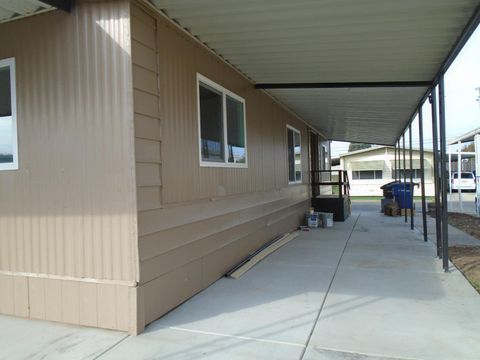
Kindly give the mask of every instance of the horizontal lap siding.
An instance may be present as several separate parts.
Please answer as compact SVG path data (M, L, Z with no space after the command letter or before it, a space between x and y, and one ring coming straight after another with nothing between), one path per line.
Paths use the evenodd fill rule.
M141 98L135 86L136 121L150 120L144 125L150 130L136 129L137 185L140 276L140 289L145 322L149 323L216 280L247 254L278 235L295 229L302 220L305 209L309 206L308 173L308 147L307 128L304 123L280 106L267 95L254 87L233 69L149 9L132 4L133 66L134 84L137 78L149 86L148 95ZM197 96L196 76L197 72L244 98L246 105L248 169L199 167ZM304 184L288 186L286 128L287 123L302 132L302 155ZM159 86L159 132L153 117L154 82L148 75L155 76ZM155 49L150 45L154 38L149 29L156 28L156 52L158 56L158 76L153 69L153 56ZM141 32L149 38L140 45L135 45ZM149 69L149 73L136 69L137 63ZM146 134L156 134L145 141L139 141ZM141 166L145 160L150 166Z
M137 277L136 240L136 216L133 163L133 128L130 44L129 3L124 1L88 2L78 1L72 13L55 11L0 25L0 58L16 57L17 107L18 113L19 171L0 171L0 271L37 275L129 281L133 282Z
M162 159L161 146L162 142L159 97L156 34L156 21L139 7L132 5L131 10L133 80L134 96L135 142L136 177L137 181L137 205L139 211L161 208L161 188L162 184L161 173Z

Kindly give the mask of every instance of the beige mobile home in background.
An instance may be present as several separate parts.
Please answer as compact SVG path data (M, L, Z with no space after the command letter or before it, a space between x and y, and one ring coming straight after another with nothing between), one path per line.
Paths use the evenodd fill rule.
M383 185L394 180L395 180L395 151L394 147L379 146L341 154L339 157L340 164L338 167L343 170L347 170L350 181L350 194L353 196L383 196L383 191L379 188ZM425 188L426 196L434 196L433 168L433 152L430 150L425 150L424 160L425 172ZM413 181L418 184L420 183L420 151L417 149L412 149L413 177ZM407 170L405 174L408 183L410 180L409 159L408 154L410 150L406 149L406 162L405 167ZM399 175L403 182L404 176L403 153L400 154ZM415 196L420 194L419 188L415 188Z
M298 117L251 84L244 76L150 7L138 2L78 0L71 14L57 10L0 24L0 59L11 59L15 66L6 67L15 85L18 153L14 170L0 171L0 312L24 317L121 330L138 333L148 324L215 281L247 254L278 235L296 229L310 204L309 169L329 167L329 143ZM225 159L221 165L201 162L199 92L201 86L235 104L243 103L243 133L234 147L244 150L245 159L238 157L233 164ZM310 137L317 137L319 155L311 157ZM290 138L295 153L289 170Z

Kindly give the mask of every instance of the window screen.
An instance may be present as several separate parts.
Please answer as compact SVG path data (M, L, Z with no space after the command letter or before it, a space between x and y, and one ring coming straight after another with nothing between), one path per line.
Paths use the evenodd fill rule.
M201 144L202 160L207 161L224 162L224 141L222 99L222 94L207 86L208 85L200 84L200 111L201 133Z
M352 171L352 179L355 180L373 180L382 179L383 177L383 171L381 170L360 170L358 171Z
M399 169L398 171L400 179L404 179L404 174L407 180L410 179L410 169L406 169L405 172L403 169ZM421 170L419 169L413 169L413 178L416 179L420 179L421 177ZM395 172L396 171L392 170L392 178L395 178Z
M301 148L301 139L299 131L288 126L287 131L288 164L289 178L289 182L292 183L301 182L302 178Z
M245 139L244 116L243 104L239 101L229 96L226 97L227 115L227 129L228 151L228 163L245 163Z
M17 149L17 131L16 124L15 101L15 96L14 92L15 88L14 74L14 59L7 59L3 60L0 60L0 170L12 170L18 168Z

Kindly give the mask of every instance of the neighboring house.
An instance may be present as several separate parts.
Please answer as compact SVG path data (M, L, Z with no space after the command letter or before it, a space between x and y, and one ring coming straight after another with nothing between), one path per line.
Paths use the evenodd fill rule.
M340 164L335 168L347 170L351 185L350 194L353 196L379 196L384 194L380 188L384 184L393 181L395 178L394 170L395 152L394 147L380 146L342 154L339 156ZM427 196L434 196L433 170L433 152L426 149L424 158L425 174L425 187ZM413 177L413 181L420 184L420 152L416 149L412 149ZM406 148L406 173L407 181L410 181L409 158L409 150ZM402 151L399 172L402 182L404 177L403 168L403 153ZM420 195L419 188L415 188L416 194Z
M39 319L138 332L145 326L217 280L248 254L276 236L296 229L310 204L309 169L329 167L328 142L302 120L263 92L254 88L242 75L150 8L128 1L77 1L74 13L53 11L0 25L0 151L0 171L0 184L0 305L0 312Z

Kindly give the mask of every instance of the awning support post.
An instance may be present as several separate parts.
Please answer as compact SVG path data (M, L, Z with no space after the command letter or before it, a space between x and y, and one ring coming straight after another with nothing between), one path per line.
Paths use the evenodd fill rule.
M441 188L442 192L441 196L442 200L442 251L443 267L446 272L449 270L448 236L448 214L447 191L446 166L446 140L445 107L445 92L444 77L442 73L439 83L439 116L440 138L440 172Z
M463 210L462 196L461 181L461 174L462 170L461 163L461 141L458 141L457 158L457 191L458 195L460 212L464 211Z
M478 169L476 172L476 196L475 200L476 204L476 215L480 217L480 134L476 134L474 138L475 150L475 159L476 169Z
M401 167L400 152L400 138L398 138L397 143L397 180L400 182L402 179L400 175L400 169L402 166Z
M407 217L407 212L405 207L406 205L406 186L405 188L406 182L406 157L405 140L406 130L403 134L403 197L404 215L404 219L406 224L408 222Z
M394 151L394 163L393 178L396 182L397 178L397 142L395 142Z
M449 166L448 164L449 178L450 183L448 187L449 191L449 201L452 197L452 188L451 184L452 180L452 173L451 168L452 164L451 159L451 153L449 150L448 156Z
M425 185L425 177L424 154L423 131L423 117L422 106L420 106L418 111L419 121L419 130L420 152L420 159L421 191L422 211L423 233L424 241L426 242L428 241L427 218L426 208Z
M434 178L435 200L435 212L436 234L437 255L440 259L442 257L442 253L441 249L442 245L441 238L441 224L440 201L440 191L439 168L438 138L437 119L437 95L435 87L430 94L430 98L432 117L432 126L433 144Z
M412 231L414 228L414 213L413 215L414 207L413 185L413 170L412 149L412 127L410 122L409 129L409 154L410 176L410 206L411 204L410 213L410 219L411 224L410 226Z

